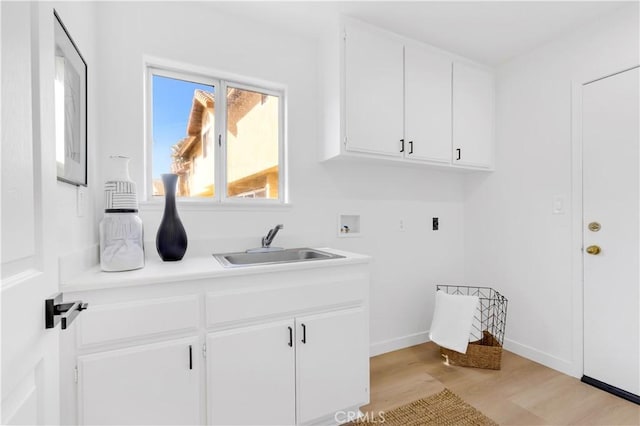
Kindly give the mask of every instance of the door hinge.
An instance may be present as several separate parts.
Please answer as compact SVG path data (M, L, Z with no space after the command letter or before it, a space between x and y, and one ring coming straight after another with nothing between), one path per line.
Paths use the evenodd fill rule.
M343 143L346 148L347 145L347 137L345 136L343 140Z
M221 147L221 134L219 134L218 141L219 147Z
M346 41L347 39L347 33L345 30L343 33L343 40Z
M77 364L74 368L74 383L78 384L79 376Z
M202 349L202 354L203 358L207 359L206 358L206 350L207 352L206 344L203 344Z

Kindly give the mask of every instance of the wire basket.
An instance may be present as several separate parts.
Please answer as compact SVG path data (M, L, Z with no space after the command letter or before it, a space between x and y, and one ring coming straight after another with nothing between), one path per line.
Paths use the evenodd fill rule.
M473 319L468 348L465 354L440 347L441 354L449 364L456 365L492 369L500 369L502 349L504 338L508 299L492 288L484 287L447 285L437 285L436 289L452 295L478 296L479 300L478 307Z

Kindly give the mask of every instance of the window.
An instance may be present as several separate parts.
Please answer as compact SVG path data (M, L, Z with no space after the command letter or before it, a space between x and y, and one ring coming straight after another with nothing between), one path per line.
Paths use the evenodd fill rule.
M284 155L283 131L284 123L283 92L271 89L247 85L229 81L148 67L150 118L150 155L151 195L156 196L165 195L160 174L173 173L178 175L177 196L186 199L248 202L280 202L284 201L283 163Z

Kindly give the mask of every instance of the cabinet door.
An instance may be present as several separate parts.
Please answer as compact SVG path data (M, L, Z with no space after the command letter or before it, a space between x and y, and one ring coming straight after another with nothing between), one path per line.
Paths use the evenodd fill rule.
M453 164L456 165L486 168L492 167L494 130L494 86L492 73L485 69L466 63L454 62L453 71Z
M298 423L306 423L329 415L333 416L336 411L368 403L369 369L368 329L365 316L367 312L362 307L296 318L297 336L297 379Z
M289 320L241 328L209 334L207 338L207 391L209 424L222 425L246 425L250 424L271 425L288 425L295 424L295 357L293 320Z
M403 136L403 45L397 40L385 34L359 26L348 26L346 30L345 51L345 133L347 141L346 150L401 157L401 140Z
M410 45L406 45L405 50L405 123L406 159L428 161L448 164L451 160L451 94L452 64L450 59L443 55Z
M202 424L200 413L200 397L201 374L198 339L194 337L179 340L139 346L78 357L79 381L79 406L80 424Z

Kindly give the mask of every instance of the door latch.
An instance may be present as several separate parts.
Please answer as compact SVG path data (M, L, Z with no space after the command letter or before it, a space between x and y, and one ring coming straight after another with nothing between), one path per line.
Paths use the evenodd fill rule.
M63 293L57 293L45 300L45 328L48 329L56 327L58 323L61 323L61 329L67 329L80 312L88 308L88 303L84 303L81 301L77 301L66 303L62 303Z

